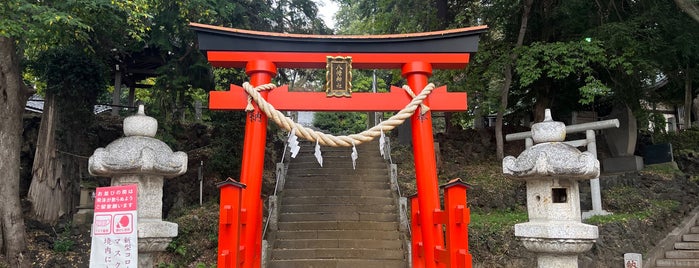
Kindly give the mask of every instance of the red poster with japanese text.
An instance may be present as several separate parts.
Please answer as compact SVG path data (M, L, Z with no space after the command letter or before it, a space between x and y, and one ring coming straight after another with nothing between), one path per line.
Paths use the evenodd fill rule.
M138 260L137 221L137 185L128 185L96 188L94 210L94 216L92 228L92 241L90 259L90 267L109 268L138 268Z

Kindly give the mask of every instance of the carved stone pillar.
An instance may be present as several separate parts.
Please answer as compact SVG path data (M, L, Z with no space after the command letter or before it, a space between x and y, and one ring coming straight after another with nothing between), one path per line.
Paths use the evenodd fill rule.
M600 165L594 154L587 152L581 152L573 146L564 143L566 129L564 123L552 121L550 111L546 110L545 121L532 125L532 138L535 144L528 148L517 157L509 156L503 159L503 173L514 179L526 181L527 193L528 222L515 225L515 236L520 237L525 248L538 254L538 268L578 268L578 254L589 250L598 237L598 231L596 226L581 223L581 217L578 181L596 178L599 174Z
M153 254L165 250L173 237L177 236L178 228L177 224L162 220L162 203L164 178L170 178L186 173L188 156L183 152L174 152L163 142L154 138L157 130L157 121L153 118L145 115L143 105L139 105L138 114L124 118L124 132L125 136L112 142L104 148L98 148L89 159L89 173L95 176L112 177L111 184L113 186L136 184L138 188L138 235L139 267L153 267Z

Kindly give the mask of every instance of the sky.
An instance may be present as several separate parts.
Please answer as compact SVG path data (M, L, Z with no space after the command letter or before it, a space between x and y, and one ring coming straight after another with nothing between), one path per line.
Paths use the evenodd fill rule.
M330 0L312 0L318 4L320 17L324 20L327 26L332 29L334 26L333 18L334 14L338 11L338 4Z

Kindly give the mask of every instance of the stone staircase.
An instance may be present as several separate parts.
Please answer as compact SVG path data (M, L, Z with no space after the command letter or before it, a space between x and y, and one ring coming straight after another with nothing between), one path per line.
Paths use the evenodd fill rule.
M277 227L269 240L271 249L268 267L302 267L306 268L343 267L372 267L401 268L408 267L406 259L407 254L403 242L403 235L399 230L399 219L396 194L391 191L389 167L379 153L378 142L373 142L357 146L358 156L356 169L352 169L351 148L341 148L321 147L325 164L321 168L313 155L315 143L301 142L301 150L294 160L290 158L283 189L280 194Z
M660 244L660 250L665 253L652 259L655 265L650 267L699 267L699 208L695 208L688 218L686 218L682 224L666 237Z

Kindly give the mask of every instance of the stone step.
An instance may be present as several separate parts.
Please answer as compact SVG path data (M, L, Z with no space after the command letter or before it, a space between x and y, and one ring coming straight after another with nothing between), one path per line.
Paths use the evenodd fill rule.
M296 222L319 221L364 221L387 222L397 222L397 217L396 213L369 213L347 212L327 212L329 213L320 212L318 213L280 213L279 218L279 222Z
M334 153L328 153L321 150L321 155L323 158L323 164L328 163L333 164L340 163L342 164L347 163L352 164L352 158L351 151ZM355 161L356 163L371 164L378 164L387 165L387 161L377 152L376 155L358 152L357 157ZM289 158L288 162L292 164L305 163L317 163L317 159L313 150L308 152L299 152L295 158Z
M289 190L296 189L390 189L390 182L387 180L377 182L377 181L364 182L360 181L338 181L330 179L316 180L311 182L307 181L300 181L296 179L294 180L290 180L285 182L284 189L285 192Z
M355 146L357 150L369 151L373 151L378 152L379 150L379 146L378 139L376 139L371 141L362 143L360 144L356 144ZM301 149L300 151L314 151L316 143L310 141L299 139L299 145ZM351 151L353 146L340 146L336 147L320 145L322 151L327 151L331 152L340 151Z
M389 175L388 169L384 168L365 168L358 166L355 170L350 166L345 168L341 168L329 169L317 167L303 168L298 169L292 168L288 169L286 174L291 178L293 178L297 176L302 178L305 177L330 177L335 178L335 176L349 177L354 176L361 176L365 177L369 175L377 175L382 178L386 179Z
M398 231L370 230L366 230L359 232L355 230L319 230L297 231L280 231L277 232L276 238L281 240L304 239L365 239L388 240L393 240L400 241L400 236Z
M295 205L289 205L284 202L280 209L280 213L300 213L323 212L334 212L338 211L351 212L378 213L394 213L397 211L397 207L393 204L389 205L385 204L381 205L373 204L375 205L365 205L359 204L355 205L347 204L329 204L309 205L305 204Z
M699 259L659 259L657 260L656 261L656 267L699 267Z
M299 249L322 248L345 248L343 249L351 248L374 249L401 249L402 245L402 242L398 240L385 240L363 239L298 239L296 240L278 240L276 243L276 248L283 249Z
M287 176L287 182L294 183L298 183L308 185L320 184L324 183L333 182L343 182L366 183L372 182L375 183L389 183L390 179L388 173L382 174L384 173L379 174L373 173L375 174L355 174L351 175L347 174L324 174L320 175L306 174L296 174Z
M323 166L320 166L320 164L314 160L313 162L294 163L293 169L326 169L331 170L335 169L346 170L352 170L358 172L369 170L378 170L380 169L387 170L387 167L385 163L370 162L368 163L356 162L356 170L353 166L351 160L343 161L345 160L334 161L331 159L323 159Z
M320 230L373 230L394 231L398 229L398 223L394 222L356 222L336 221L332 222L322 221L310 221L308 222L282 222L278 223L279 230L285 231Z
M287 189L286 184L290 184L295 186L289 188L289 189L305 187L306 188L320 188L324 189L333 188L346 188L340 185L348 186L353 188L368 189L385 189L390 188L390 181L388 176L383 176L367 177L369 176L359 177L356 176L352 177L345 175L338 175L334 176L330 175L326 175L322 177L313 177L309 176L303 177L288 177L288 179L285 183L285 189ZM363 184L382 184L381 188L358 186ZM337 187L329 186L333 184L337 184ZM303 185L300 187L296 185Z
M682 241L687 242L699 242L699 234L686 234L682 235Z
M333 258L340 259L362 259L385 260L401 260L404 258L404 254L402 250L398 250L384 249L380 250L372 249L353 249L345 248L341 249L337 248L321 248L317 249L273 249L271 256L272 260L287 259L329 259Z
M321 146L320 151L323 156L329 156L333 157L338 156L345 156L350 157L352 153L352 148L337 148L325 147ZM378 150L378 145L376 149L372 148L357 148L358 158L383 158ZM303 156L311 156L312 158L315 151L315 145L310 146L306 146L300 145L300 149L298 154L297 154L296 158Z
M667 251L665 254L665 258L672 259L699 259L699 250L670 250L672 251Z
M385 197L368 197L346 196L338 196L330 198L326 197L286 197L286 195L283 199L282 204L287 205L299 205L303 204L316 205L347 205L351 204L360 205L383 205L394 204L393 198Z
M681 250L699 250L699 242L678 242L674 244L674 249Z
M346 259L334 259L312 260L305 260L301 259L299 260L274 260L269 263L269 268L355 268L359 267L374 268L406 268L407 264L401 260L368 260Z
M323 160L323 164L322 168L352 167L352 158L350 154L344 155L332 155L322 154ZM288 161L294 169L304 165L311 165L311 167L321 167L314 154L300 154ZM375 157L359 157L355 160L355 164L365 167L385 168L389 165L380 155Z
M690 228L689 233L695 234L699 234L699 226L694 226Z
M378 142L372 142L360 144L355 146L357 151L371 152L375 152L379 155L379 146ZM352 146L344 147L336 147L326 146L320 145L320 150L323 152L333 153L338 152L352 152ZM299 144L300 148L299 152L314 152L316 144L313 142L305 143L307 142L300 142Z
M392 197L392 193L390 189L368 189L370 188L362 189L337 189L333 188L321 189L284 189L284 197L288 197L290 198L303 196L307 197L314 196L324 196L330 198L341 196L354 197L352 196L361 197L385 197L390 198Z
M378 152L378 142L358 147L359 157L356 162L356 169L352 168L351 148L337 148L321 147L325 164L321 168L313 154L314 143L301 143L301 151L297 157L289 160L286 182L281 197L277 229L268 267L313 267L317 268L330 267L378 267L403 268L407 267L398 221L398 213L390 183L390 171L385 161Z
M323 155L350 155L352 152L352 147L336 147L322 146L321 144L320 149ZM365 146L357 146L356 149L360 157L363 155L367 155L381 157L378 144L377 144L375 148L372 146L363 147ZM300 147L299 154L313 154L315 151L315 143L306 145L304 144L299 144Z

